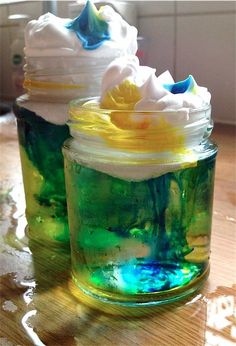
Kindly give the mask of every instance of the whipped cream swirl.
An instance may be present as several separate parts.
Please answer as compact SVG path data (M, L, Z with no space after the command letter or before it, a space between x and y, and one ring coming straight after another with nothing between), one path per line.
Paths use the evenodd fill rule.
M195 80L191 75L185 80L175 83L169 71L163 73L157 77L155 73L155 69L145 66L140 66L138 58L134 56L127 57L124 57L114 60L109 66L104 75L102 83L101 105L111 90L127 81L132 85L136 86L140 96L134 106L134 110L158 111L183 110L192 110L207 107L210 103L211 96L207 89L208 88L198 86Z
M135 54L137 50L137 29L126 22L119 14L115 12L113 8L107 5L102 7L98 11L94 5L88 2L80 16L74 20L66 18L59 18L50 13L47 13L39 17L38 20L32 20L26 25L25 32L25 48L24 52L27 57L73 56L106 57L110 57L114 58L129 54ZM80 19L81 16L87 19L87 24L90 36L97 35L97 25L91 28L91 22L95 22L99 18L100 22L104 21L107 26L108 35L106 40L100 45L94 49L86 49L83 40L76 30L75 21Z

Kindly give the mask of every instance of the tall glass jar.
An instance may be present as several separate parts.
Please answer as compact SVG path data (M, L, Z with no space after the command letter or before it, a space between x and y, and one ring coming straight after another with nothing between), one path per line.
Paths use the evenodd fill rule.
M14 105L14 110L17 120L19 142L26 202L26 216L28 223L28 236L44 243L49 241L55 245L69 245L69 237L66 202L63 160L61 149L63 143L69 136L69 129L66 123L68 115L67 109L68 102L75 97L82 97L96 96L99 92L102 75L110 61L106 59L99 59L71 57L33 57L26 58L24 86L28 93L18 98Z
M72 137L64 143L65 171L72 260L72 275L77 286L86 293L102 300L125 305L144 305L160 304L179 299L193 292L201 286L209 274L209 263L212 211L215 160L218 147L208 139L212 129L211 112L210 108L188 111L137 112L99 109L94 101L85 102L71 102L69 126Z

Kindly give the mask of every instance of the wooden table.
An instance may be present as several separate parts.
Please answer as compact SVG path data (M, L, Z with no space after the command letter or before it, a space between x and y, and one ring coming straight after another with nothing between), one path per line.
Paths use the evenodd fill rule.
M235 284L236 250L236 206L235 127L223 125L215 125L214 137L220 148L217 163L214 208L212 237L211 270L210 276L203 289L191 297L180 302L155 308L126 310L115 307L110 308L87 299L77 292L70 279L70 259L67 253L48 249L37 244L28 241L24 233L26 222L24 216L24 200L15 123L12 115L0 117L0 165L1 187L0 203L1 241L0 273L1 277L1 308L0 345L11 346L46 345L51 346L90 345L119 345L196 346L200 345L215 346L233 346L236 342L236 288Z

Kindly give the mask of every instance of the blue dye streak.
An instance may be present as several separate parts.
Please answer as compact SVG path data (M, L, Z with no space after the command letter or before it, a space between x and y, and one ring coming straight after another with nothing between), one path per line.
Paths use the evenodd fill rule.
M162 86L173 94L177 94L181 93L190 92L192 91L195 85L195 83L194 79L190 74L189 77L186 79L173 84L165 84Z
M110 35L108 31L108 24L103 20L98 17L97 10L95 6L89 1L87 1L86 5L81 14L76 18L70 22L65 25L66 28L75 32L78 38L82 41L82 45L84 49L88 50L92 50L97 48L102 45L103 42L110 39Z

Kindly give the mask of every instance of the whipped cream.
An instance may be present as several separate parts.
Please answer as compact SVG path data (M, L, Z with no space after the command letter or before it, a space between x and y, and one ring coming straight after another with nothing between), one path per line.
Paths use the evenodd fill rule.
M94 5L88 2L80 16L74 20L66 18L59 18L50 13L47 13L39 17L38 20L32 20L26 25L25 32L25 47L24 52L27 57L67 57L75 56L80 57L84 56L93 57L109 57L114 58L129 54L135 54L137 50L137 29L127 23L119 14L115 12L113 8L107 5L102 7L97 11ZM72 24L82 16L87 16L88 30L92 21L95 21L97 17L108 25L108 38L103 41L101 45L94 49L88 49L84 48L83 42L74 28ZM96 30L92 28L89 34L91 36L96 34Z
M42 102L38 102L32 101L29 95L25 94L17 98L17 103L18 105L27 109L35 113L42 118L47 121L56 125L65 125L68 119L68 104L66 103L62 103Z
M169 172L173 172L182 168L196 166L195 155L190 154L183 157L183 162L180 157L176 161L171 161L172 157L169 157L170 162L156 164L156 160L161 159L158 155L126 153L108 148L98 137L94 142L86 140L82 133L76 134L70 127L71 136L76 137L78 134L79 141L70 141L70 149L67 154L73 162L75 161L83 166L93 169L119 179L137 182L147 180L158 177ZM167 156L164 160L168 160Z
M70 130L73 137L79 139L75 143L75 152L80 155L72 155L74 159L86 166L118 178L133 181L147 180L179 169L196 166L201 150L199 146L203 139L209 136L212 128L211 119L210 94L206 88L198 86L193 77L189 76L186 80L175 83L169 71L163 73L157 77L155 69L145 66L140 66L138 58L134 56L129 56L114 60L107 69L103 77L101 91L101 96L98 103L94 100L87 101L81 109L77 109L75 104L70 110L71 118Z
M130 54L135 54L137 50L137 29L124 21L120 15L109 6L103 6L98 10L89 0L80 15L73 20L66 18L59 18L50 13L45 14L27 24L25 30L25 54L26 58L24 86L28 96L20 99L19 103L42 117L46 120L55 124L64 124L68 118L66 105L71 99L96 96L99 94L102 76L106 68L114 58Z
M101 103L103 107L104 100L108 93L116 87L121 85L126 81L128 81L137 88L141 98L135 103L134 110L156 111L187 110L192 110L202 108L209 106L210 102L211 96L207 89L208 88L198 86L191 74L186 80L175 83L169 71L163 73L157 77L155 73L155 69L145 66L140 66L138 58L135 56L130 56L117 59L112 62L107 69L104 75L102 83Z

